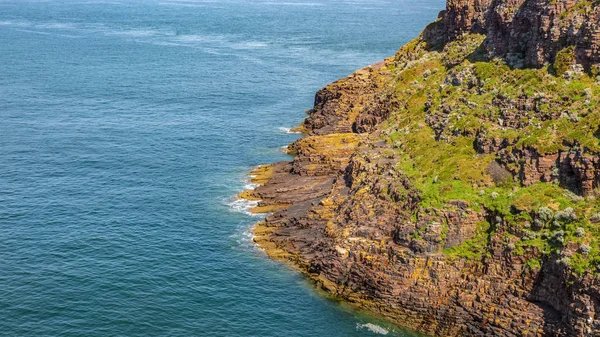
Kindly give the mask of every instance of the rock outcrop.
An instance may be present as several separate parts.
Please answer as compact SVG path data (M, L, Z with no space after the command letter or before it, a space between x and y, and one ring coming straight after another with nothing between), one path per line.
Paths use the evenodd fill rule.
M600 88L592 72L599 57L597 49L598 8L589 1L449 0L446 11L418 38L401 48L395 57L359 71L320 90L301 128L306 136L288 147L295 160L263 166L252 174L259 187L240 196L259 201L256 211L270 214L255 229L255 240L271 257L291 262L323 289L362 308L368 309L411 329L437 336L600 336L600 202L596 197L600 181ZM566 72L557 72L565 63L564 50L573 50ZM579 64L589 72L576 71Z
M508 0L504 1L486 0L449 0L447 4L447 12L443 19L446 29L445 41L452 41L467 33L477 33L486 35L485 47L489 50L490 55L506 58L513 66L520 67L529 66L540 67L549 62L554 62L557 53L567 47L574 46L577 62L589 68L600 61L600 9L595 2L578 0Z

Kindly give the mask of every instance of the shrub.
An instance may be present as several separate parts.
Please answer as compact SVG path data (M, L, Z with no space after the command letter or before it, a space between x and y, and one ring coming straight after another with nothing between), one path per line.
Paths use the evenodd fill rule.
M564 245L565 239L565 234L563 230L558 230L560 231L555 232L552 237L551 240L553 243L561 245Z
M538 218L536 218L533 223L533 229L538 230L540 230L544 228L545 223L541 220Z
M570 266L571 264L571 259L568 257L564 257L557 261L559 262L559 263L564 265L566 266Z
M568 207L563 210L556 213L556 218L560 220L567 221L572 221L577 220L577 216L573 208L572 207Z
M538 210L538 218L545 223L546 223L554 218L554 213L550 208L546 207L540 207Z
M584 237L586 232L585 233L585 229L582 227L578 227L576 230L576 236L579 237Z
M561 227L561 225L559 221L555 219L555 220L552 221L551 229L557 229Z
M589 245L583 244L579 247L579 251L584 255L588 255L591 251L591 247Z
M530 232L528 230L522 238L523 241L533 240L537 238L538 236L538 234L534 232Z

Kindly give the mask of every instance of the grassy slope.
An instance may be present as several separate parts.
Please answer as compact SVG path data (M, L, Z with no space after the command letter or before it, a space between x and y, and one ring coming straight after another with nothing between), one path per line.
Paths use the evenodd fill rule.
M512 230L504 232L506 248L520 255L533 249L539 253L527 263L533 268L539 268L541 255L560 252L569 242L577 244L580 249L563 262L570 264L576 273L597 272L600 264L600 225L591 223L590 219L600 211L600 200L592 197L585 198L579 197L553 183L537 183L523 188L511 179L495 183L486 170L489 164L496 159L496 154L478 155L473 146L477 132L484 130L488 137L503 138L517 141L515 147L534 148L541 154L555 153L560 150L567 150L565 140L590 151L600 151L600 142L595 134L600 126L600 87L593 75L585 74L572 76L568 79L562 76L570 68L569 50L564 51L555 65L541 69L511 69L500 60L478 61L478 50L484 36L470 35L459 41L449 43L442 52L427 51L422 39L416 39L402 48L388 67L395 76L389 88L404 107L390 117L383 125L389 141L402 159L398 169L408 176L422 193L422 207L442 207L448 200L467 200L476 209L484 208L496 212ZM542 97L545 103L539 105L538 113L520 113L519 117L525 126L518 130L506 127L497 122L501 112L493 100L499 96L507 100ZM495 229L494 224L481 223L477 236L459 246L443 250L450 256L480 259L486 254L487 240ZM442 137L437 138L434 129L427 124L427 116L438 114L443 106L449 107L448 122ZM466 74L468 79L458 85L446 82L456 74ZM543 221L533 226L539 213L547 214ZM563 214L573 208L575 216ZM553 119L547 117L558 113L561 117ZM586 255L581 252L590 246Z

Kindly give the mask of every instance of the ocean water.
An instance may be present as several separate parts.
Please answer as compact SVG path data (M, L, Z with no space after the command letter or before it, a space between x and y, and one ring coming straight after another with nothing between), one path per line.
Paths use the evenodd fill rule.
M250 228L259 218L245 214L246 205L233 197L247 185L246 174L254 165L286 159L280 148L298 137L285 131L299 123L311 106L315 91L332 81L394 53L399 46L413 38L444 7L444 0L265 0L107 0L0 0L0 336L359 336L415 336L396 327L318 294L299 274L268 258L252 244Z

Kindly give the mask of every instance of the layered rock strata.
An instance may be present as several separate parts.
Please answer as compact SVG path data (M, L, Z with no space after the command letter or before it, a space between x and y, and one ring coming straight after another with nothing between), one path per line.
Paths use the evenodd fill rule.
M300 129L306 136L288 147L295 159L264 166L252 173L259 187L240 196L259 201L256 211L270 214L255 229L255 240L272 257L290 262L323 289L362 308L371 310L401 325L436 336L600 336L600 249L600 203L596 198L600 174L599 144L600 90L591 71L597 61L597 5L583 1L462 1L448 0L447 10L418 38L402 48L395 57L363 69L320 90ZM563 60L556 60L564 48L573 48L567 73L556 73Z

